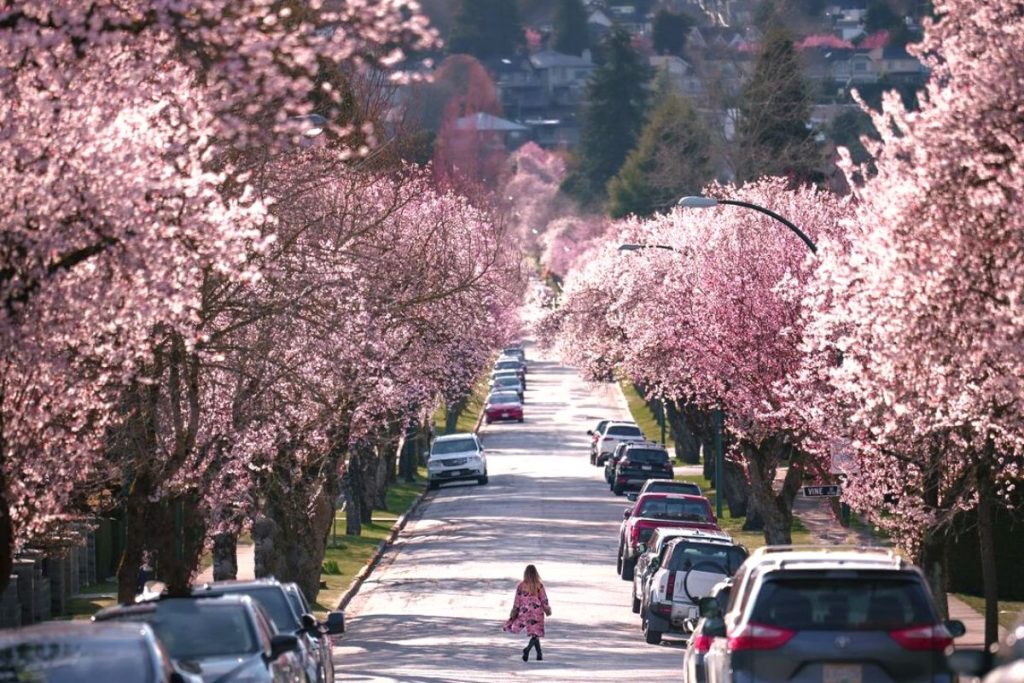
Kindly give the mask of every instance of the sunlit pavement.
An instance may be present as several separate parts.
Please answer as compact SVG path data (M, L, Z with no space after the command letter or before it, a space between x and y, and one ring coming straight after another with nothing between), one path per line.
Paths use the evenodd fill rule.
M637 617L629 609L629 584L615 576L616 533L626 501L610 494L598 469L588 465L586 431L597 416L621 417L627 414L621 395L610 387L589 387L574 371L542 359L531 347L525 424L491 425L482 431L489 464L490 485L452 484L432 493L347 609L348 632L334 654L339 681L493 681L497 680L598 681L679 680L683 650L680 642L654 646L644 644ZM500 628L510 609L514 590L526 564L535 562L547 587L553 611L543 643L544 662L520 660L525 638L502 633Z

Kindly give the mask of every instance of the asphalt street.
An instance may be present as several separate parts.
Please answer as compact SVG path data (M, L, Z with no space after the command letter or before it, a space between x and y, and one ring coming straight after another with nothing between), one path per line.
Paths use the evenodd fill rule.
M346 610L349 630L335 653L338 678L345 681L499 681L503 680L594 681L676 680L681 675L682 644L645 645L637 618L629 609L629 585L615 575L617 532L626 500L610 494L598 469L588 465L586 431L598 416L621 417L628 414L620 393L612 386L591 387L572 370L542 357L531 347L525 422L488 426L482 430L491 484L450 484L431 494ZM500 629L510 610L515 587L527 563L535 563L545 583L553 611L543 643L544 661L523 663L520 652L527 638L503 633Z

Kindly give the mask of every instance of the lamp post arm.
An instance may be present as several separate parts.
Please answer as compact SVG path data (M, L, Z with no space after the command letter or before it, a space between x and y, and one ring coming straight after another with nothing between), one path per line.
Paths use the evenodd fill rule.
M785 225L803 241L813 253L817 254L817 248L815 244L806 234L790 221L782 216L764 207L744 201L727 199L718 199L717 202L721 204L738 206L754 210L769 216Z

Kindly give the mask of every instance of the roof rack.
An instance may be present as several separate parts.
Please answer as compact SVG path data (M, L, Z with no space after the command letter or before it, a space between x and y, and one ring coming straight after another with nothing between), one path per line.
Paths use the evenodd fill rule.
M788 545L771 545L758 548L751 552L752 557L784 552L798 551L813 552L861 552L875 554L883 554L894 559L899 557L891 548L880 546L846 545L800 544L790 544Z

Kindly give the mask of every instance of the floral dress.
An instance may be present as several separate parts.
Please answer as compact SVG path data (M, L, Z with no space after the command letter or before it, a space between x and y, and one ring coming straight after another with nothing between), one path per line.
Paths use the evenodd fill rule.
M503 625L503 631L515 633L520 633L524 631L530 636L545 637L545 615L550 609L547 596L542 585L539 594L535 595L528 592L521 582L517 587L514 603L514 607L518 609L518 616L514 619L510 619Z

